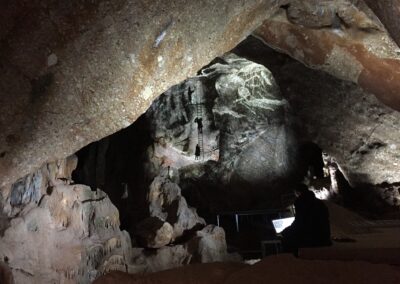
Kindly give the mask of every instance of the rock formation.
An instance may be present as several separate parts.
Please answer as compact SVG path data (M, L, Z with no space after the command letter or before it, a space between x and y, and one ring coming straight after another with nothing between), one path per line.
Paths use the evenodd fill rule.
M400 99L398 95L400 88L400 59L399 48L393 41L386 31L384 27L363 1L349 1L345 0L333 1L324 1L321 5L319 1L291 1L286 10L281 9L280 13L268 20L253 33L272 47L287 54L313 68L323 70L335 76L358 84L366 91L372 93L385 104L400 111Z
M337 79L323 72L310 69L290 58L284 55L280 55L271 49L263 45L261 41L254 38L250 38L234 51L238 54L264 65L273 72L277 82L281 87L282 96L290 103L296 133L300 143L311 141L317 144L324 151L334 158L349 183L354 187L359 187L361 192L360 199L363 193L367 195L368 187L373 187L380 193L374 196L375 201L379 200L379 195L385 196L387 203L393 205L400 204L399 193L396 188L399 181L400 162L398 153L400 134L397 124L400 120L400 113L384 105L375 98L353 83Z
M209 225L200 230L195 232L191 239L186 242L158 248L159 249L150 251L143 248L133 248L132 253L132 257L136 270L140 268L142 272L155 272L182 266L195 263L203 263L222 262L226 261L231 262L239 262L242 258L237 254L231 254L227 253L227 247L225 239L225 234L223 229L213 225Z
M236 261L240 260L240 256L233 254L228 255L224 229L211 225L206 226L204 219L200 218L197 214L195 209L188 207L185 199L181 194L181 190L178 185L171 181L166 177L157 176L151 184L148 197L150 217L145 219L137 225L137 229L135 235L139 243L143 248L133 248L133 258L134 264L138 267L142 267L144 271L153 272L167 269L192 263L203 263L221 261ZM154 250L147 250L151 248Z
M155 97L194 73L217 56L227 52L258 26L276 10L281 1L270 0L189 2L185 1L154 1L147 3L135 0L99 1L95 3L82 1L71 3L56 3L52 1L33 1L25 3L8 0L3 3L0 36L1 48L0 114L0 187L7 191L9 186L19 178L35 171L44 163L67 157L89 143L102 138L130 125L148 108Z
M192 183L198 192L190 195L220 195L216 200L202 201L202 205L219 203L221 208L235 200L240 201L236 206L246 207L246 201L234 195L247 195L247 201L256 199L253 195L264 195L263 200L276 198L273 191L282 189L282 181L287 180L292 176L296 165L296 156L297 144L291 129L291 120L288 103L283 98L271 72L263 66L231 54L227 54L214 64L202 70L200 75L172 88L156 100L145 115L151 127L150 134L154 142L147 150L148 160L146 173L152 177L160 172L166 175L168 171L171 178L184 187L184 194L189 195L186 190ZM203 126L201 133L195 120L201 118ZM195 152L196 145L200 146L200 156L196 161ZM229 188L230 192L228 197L223 191Z
M6 227L2 229L3 233L0 239L0 259L6 260L8 265L11 269L16 283L32 283L36 282L45 283L63 282L68 283L88 283L109 270L133 271L130 265L131 241L128 233L119 229L119 213L106 194L100 190L92 191L88 186L71 184L71 172L76 168L76 157L71 157L65 160L50 164L33 174L28 176L14 184L10 197L6 202L5 210L12 219Z
M156 271L196 262L226 261L234 257L228 254L223 229L207 224L189 204L203 204L210 213L231 206L237 208L264 205L276 199L297 180L298 144L313 142L327 152L333 163L331 177L342 172L354 191L360 191L356 199L369 199L371 203L400 206L400 168L399 143L400 75L399 1L306 0L160 1L117 0L113 1L5 1L1 4L0 33L0 207L0 277L8 277L10 268L16 283L87 283L109 270L138 271ZM90 148L86 161L77 174L86 184L72 184L71 172L77 167L77 157L71 154L83 147L132 124L155 101L142 120L149 123L143 139L140 131L127 134L130 139L106 139ZM317 70L313 71L292 60L261 48L250 56L238 48L236 53L254 61L226 53L251 33L269 46ZM120 228L119 208L125 228L136 227L133 249L129 234ZM139 147L135 150L117 152L122 144L124 149ZM339 185L332 185L339 194Z
M185 199L181 194L181 190L179 186L166 178L160 177L156 177L150 187L148 199L149 205L150 216L159 218L159 219L172 225L173 231L171 241L174 241L183 235L186 231L190 231L198 226L205 226L205 221L197 215L195 208L188 207L188 205Z

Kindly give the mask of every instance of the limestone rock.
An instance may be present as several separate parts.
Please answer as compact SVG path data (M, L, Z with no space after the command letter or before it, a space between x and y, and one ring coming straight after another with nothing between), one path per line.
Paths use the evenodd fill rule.
M358 84L366 91L372 93L385 104L394 109L400 110L400 98L399 94L400 86L400 56L398 47L383 27L375 15L368 8L363 1L339 0L341 1L324 1L322 5L314 6L307 1L294 1L297 3L295 17L290 13L291 9L283 10L272 18L267 21L253 33L270 46L289 55L312 68L325 71L341 79L347 80ZM326 28L319 28L330 25L324 16L326 7L328 12L336 11L335 16L340 18L339 24L333 24Z
M198 77L191 78L171 89L154 101L146 116L150 124L151 135L155 141L147 152L148 162L146 166L151 178L156 174L169 172L172 179L188 188L192 184L197 184L201 179L205 188L200 195L205 195L204 190L212 192L211 183L217 184L232 188L226 200L232 197L235 190L243 192L243 186L249 191L254 191L254 195L265 193L272 197L273 193L264 189L275 186L282 180L291 176L294 168L297 144L289 125L290 119L289 106L280 94L279 88L271 72L263 66L228 53L213 64L202 70ZM199 130L195 120L200 113L203 121L202 134ZM201 143L200 157L197 161L194 157L195 145ZM178 169L179 178L175 173Z
M212 225L208 225L200 231L196 231L196 237L190 242L198 242L197 247L197 255L199 258L199 262L204 263L215 262L236 261L240 261L240 256L235 254L227 254L227 247L225 237L225 233L223 229L219 227Z
M171 87L194 73L217 56L231 49L279 7L281 1L270 0L224 1L200 3L196 1L184 2L178 0L145 2L137 0L126 0L86 2L55 2L49 0L25 3L7 0L3 6L0 33L1 45L0 114L0 187L8 187L18 179L36 170L45 163L67 157L89 143L100 139L130 125L148 108L154 98ZM57 54L57 64L49 66L47 62L50 52Z
M181 194L181 190L179 186L168 179L163 177L156 177L150 186L148 198L149 204L150 216L157 217L161 220L167 222L173 226L172 241L181 236L187 231L195 228L196 227L205 225L205 221L197 215L195 208L189 207L185 199Z
M194 263L203 263L229 261L236 262L241 261L241 257L236 254L229 254L227 251L227 247L225 239L225 234L223 229L212 225L208 225L202 231L197 231L193 238L185 243L166 246L150 251L140 248L132 248L132 257L135 267L141 267L143 272L154 272L169 269Z
M93 192L89 187L82 185L71 185L61 182L52 185L49 180L46 186L52 188L42 193L41 188L42 184L27 187L28 191L21 190L23 198L19 204L18 216L11 216L10 223L0 238L0 259L7 259L16 283L52 283L67 282L88 283L100 275L108 271L117 269L126 271L130 263L130 251L131 243L128 233L119 229L119 214L116 208L112 204L105 193L99 190ZM8 205L14 208L16 204L12 203ZM68 165L62 172L68 171ZM52 169L48 165L45 170ZM35 196L40 196L37 202ZM26 178L28 182L33 178ZM19 191L24 187L18 187ZM29 198L25 196L31 196L35 198ZM58 172L49 171L54 174Z
M10 216L14 216L25 206L29 204L38 204L42 197L47 194L51 194L52 188L59 184L69 184L72 180L71 176L72 172L77 166L77 157L73 155L69 157L47 164L35 172L20 179L12 185L9 196L3 204L4 208L4 212Z
M151 252L147 252L142 249L133 248L133 254L132 252L133 260L135 266L139 266L143 268L142 272L153 272L165 270L189 264L192 258L192 256L188 251L185 245L179 244L180 245L168 246L162 247L156 250Z
M294 60L278 53L264 45L261 41L254 38L249 38L246 43L236 50L239 55L247 57L255 62L263 64L273 72L276 79L281 86L282 94L292 106L292 113L295 122L293 126L297 133L301 143L313 141L337 163L341 171L352 186L360 188L360 195L368 195L368 187L375 187L374 191L378 192L373 198L378 202L380 194L388 205L398 204L397 184L400 180L400 158L398 154L400 135L397 124L400 119L400 113L382 104L382 103L353 83L340 80L321 71L313 70Z
M138 227L135 235L139 243L148 248L159 248L165 246L171 242L173 235L173 227L167 222L163 222L157 217L149 217L139 223L137 227Z
M389 32L391 36L397 44L400 47L400 16L399 18L400 12L400 1L398 0L379 1L369 0L364 0L368 5L379 18Z
M223 174L227 178L224 182L229 184L229 179L233 176L252 185L260 185L267 186L278 179L289 176L294 165L289 157L295 156L295 140L286 124L291 120L287 111L288 104L282 97L278 86L271 72L263 66L232 54L222 57L227 64L222 67L216 65L209 68L215 69L218 76L215 83L215 87L219 95L216 100L213 110L217 127L220 129L220 162ZM221 69L218 74L218 67Z
M168 166L171 169L178 169L196 163L212 160L218 160L219 153L218 148L218 140L219 131L215 127L211 108L214 102L213 91L209 89L204 79L196 77L184 81L182 83L172 87L158 98L154 102L146 113L146 117L149 122L151 131L151 135L154 141L153 145L148 150L149 162L152 166L147 166L151 178L166 170ZM200 157L196 161L195 150L198 143L201 148ZM198 125L196 122L199 117L202 121L202 134L198 129Z

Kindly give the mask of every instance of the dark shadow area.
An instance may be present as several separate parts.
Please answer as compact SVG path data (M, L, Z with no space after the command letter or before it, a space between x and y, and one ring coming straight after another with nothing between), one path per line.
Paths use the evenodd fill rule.
M129 127L99 141L90 144L76 153L78 157L78 167L73 173L73 182L89 185L92 189L99 188L106 192L115 206L117 207L120 213L121 229L125 229L131 232L137 222L145 218L148 213L148 205L146 199L148 187L152 180L147 180L143 167L146 149L151 145L152 141L149 135L148 126L145 116L141 116L136 122Z

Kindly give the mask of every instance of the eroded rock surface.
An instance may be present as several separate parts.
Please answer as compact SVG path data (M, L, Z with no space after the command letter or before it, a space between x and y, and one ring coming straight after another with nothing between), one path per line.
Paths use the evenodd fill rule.
M35 1L20 3L10 0L2 4L1 46L0 113L0 187L8 187L19 178L35 171L45 162L54 161L68 156L89 143L130 125L147 109L155 97L194 73L217 56L228 51L253 30L279 6L280 1L264 0L238 1L156 1L148 2L128 0L65 3L50 1Z
M157 217L150 217L141 221L137 226L137 230L135 235L138 242L143 246L149 248L159 248L168 245L171 241L174 233L173 228L170 223L163 221Z
M365 189L369 186L377 186L379 192L390 205L400 204L399 195L396 189L400 178L400 157L398 153L400 134L398 126L400 121L400 113L384 105L374 97L353 83L337 79L323 72L307 68L300 63L267 47L254 38L249 38L247 42L240 46L235 52L256 62L263 64L272 71L281 89L282 94L290 104L295 123L293 126L298 134L299 142L313 141L317 144L335 160L351 185ZM374 200L380 199L376 195Z
M145 166L147 174L152 177L156 174L161 173L183 186L184 190L192 186L198 190L193 195L202 196L210 201L201 200L202 205L208 203L212 208L216 203L222 208L228 204L243 208L260 197L259 201L280 199L273 195L282 190L282 181L290 179L296 166L297 143L292 131L288 102L282 98L279 88L271 72L263 66L231 54L227 54L208 67L202 70L200 75L173 87L157 99L146 114L146 118L149 122L151 135L154 141L147 151L148 162ZM197 117L202 119L202 131L198 130ZM199 157L195 156L196 144L200 146ZM229 188L229 194L222 193Z
M148 197L150 217L146 218L138 224L135 234L140 246L145 248L132 248L133 260L136 267L141 267L143 271L152 272L168 269L192 263L202 263L222 261L240 261L240 256L233 254L228 255L224 229L211 225L206 225L204 219L198 216L195 209L188 206L185 199L181 194L181 190L179 186L171 181L168 177L157 176L150 186Z
M142 248L132 248L132 256L133 262L136 268L143 272L155 272L195 263L228 262L239 262L242 258L237 254L231 254L227 253L227 247L225 239L225 233L223 229L213 225L209 225L195 233L191 239L183 243L168 246L164 246L155 250L149 251Z
M10 198L4 201L10 221L0 238L0 258L6 260L12 272L16 283L88 283L104 273L111 270L133 271L130 265L130 257L131 241L128 233L119 229L119 213L106 194L100 190L93 191L86 185L71 185L71 172L76 166L76 156L50 164L31 175L26 177L15 184Z
M312 68L323 70L339 78L357 83L366 91L372 93L385 104L400 111L400 98L399 94L400 86L400 61L399 48L393 41L377 18L362 1L351 1L341 0L339 1L325 1L320 5L313 5L306 1L295 1L290 4L286 11L282 9L280 13L265 22L254 34L263 40L272 47L289 55ZM310 1L315 3L320 1Z
M377 1L371 0L364 0L368 5L374 12L385 26L396 43L400 46L400 1L398 0Z
M173 232L171 238L172 241L182 236L185 232L193 229L197 226L204 226L205 222L204 219L199 217L196 212L196 209L188 206L186 199L181 194L181 190L179 186L168 179L163 177L156 177L150 187L148 198L149 206L150 216L159 218L161 220L170 223L173 227Z

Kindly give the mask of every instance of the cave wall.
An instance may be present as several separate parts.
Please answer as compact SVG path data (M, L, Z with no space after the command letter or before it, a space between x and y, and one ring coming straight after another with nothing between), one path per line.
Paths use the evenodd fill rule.
M149 3L134 0L104 1L91 2L79 1L64 3L37 0L28 2L3 1L1 5L3 13L0 30L2 71L0 105L1 116L0 123L0 186L6 196L12 182L36 169L45 162L65 157L86 145L129 125L145 110L156 96L194 72L213 58L229 50L281 7L281 11L254 32L269 45L287 53L308 65L328 72L340 78L355 82L393 108L398 109L399 104L398 95L398 48L387 34L385 27L363 1L290 1L270 1L266 0L192 3L178 0L167 4L161 1ZM396 8L397 2L393 1L378 5L368 1L396 41Z
M362 87L365 91L373 94L381 101L393 109L400 110L400 98L399 94L400 88L400 57L399 48L379 20L363 1L349 1L345 0L331 1L300 1L296 0L285 6L275 15L266 21L253 33L268 45L290 56L312 68L322 70L339 78L356 83Z
M368 5L379 18L385 26L389 32L394 41L400 46L400 1L398 0L379 1L369 0L364 0Z
M1 114L0 127L0 186L8 192L11 183L41 166L44 162L66 157L89 143L130 125L146 110L156 96L196 71L217 56L231 49L278 8L280 2L271 0L190 2L184 1L156 1L146 2L133 0L56 2L51 0L22 2L2 1L1 56L0 110Z
M400 120L400 113L386 106L359 86L353 83L338 79L321 71L311 69L283 54L280 54L263 44L263 42L253 37L249 37L233 51L237 54L264 65L271 70L281 88L282 95L290 103L298 139L304 142L311 141L315 143L336 160L348 181L353 187L364 189L359 197L363 195L368 196L370 187L374 187L379 193L369 197L371 202L374 197L376 201L384 199L388 205L400 205L400 193L396 187L400 179L400 157L398 153L400 133L398 127Z

